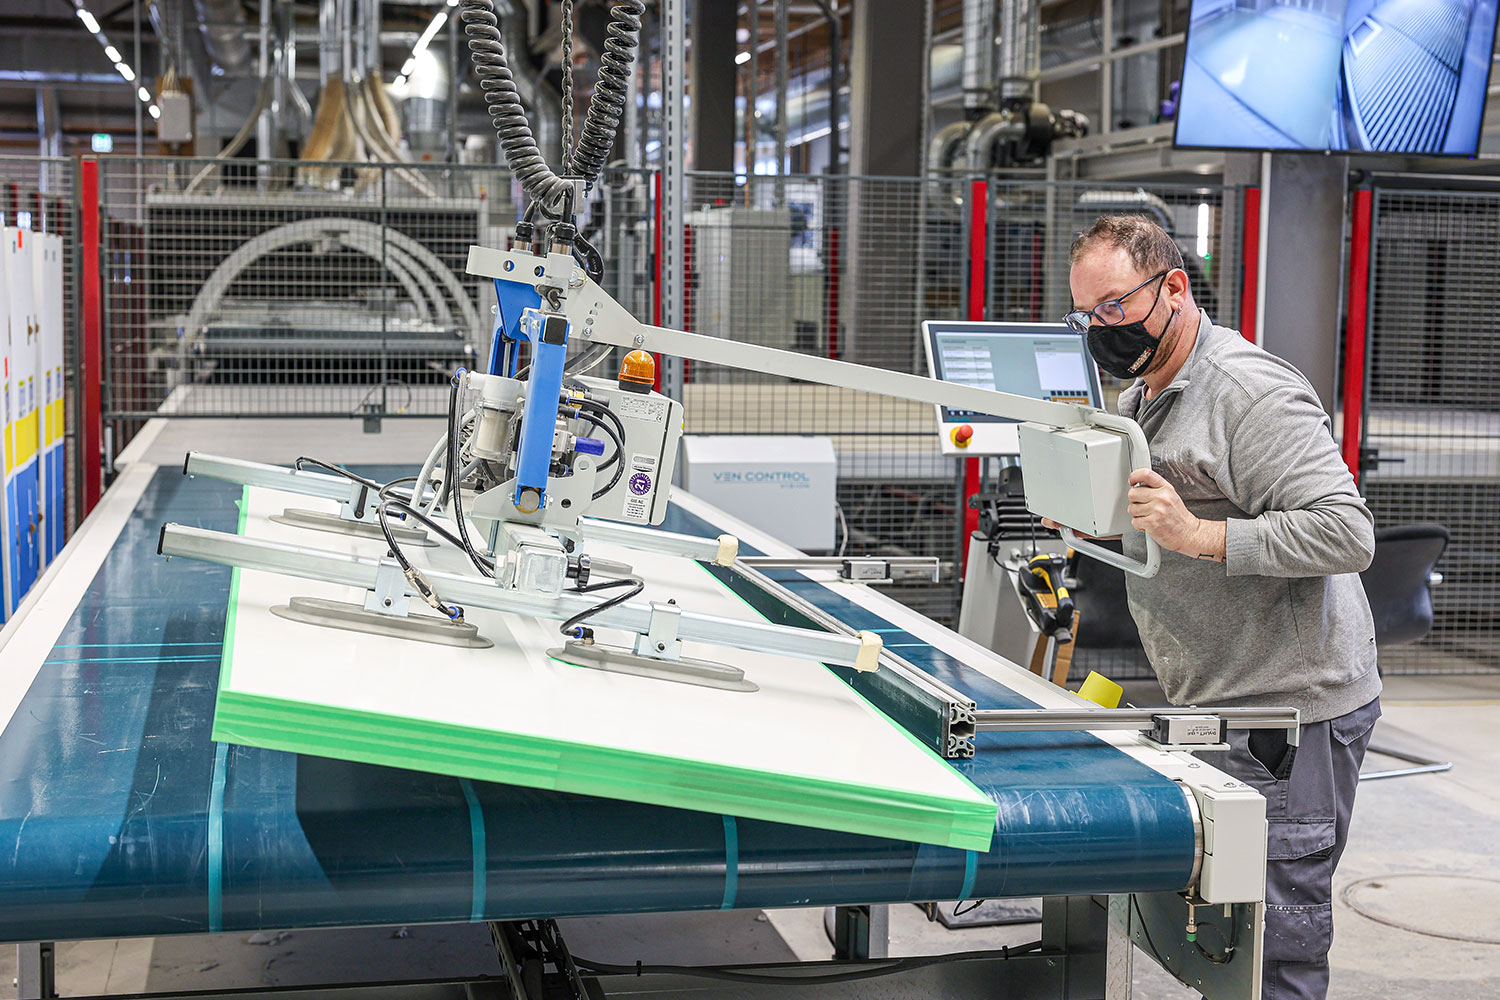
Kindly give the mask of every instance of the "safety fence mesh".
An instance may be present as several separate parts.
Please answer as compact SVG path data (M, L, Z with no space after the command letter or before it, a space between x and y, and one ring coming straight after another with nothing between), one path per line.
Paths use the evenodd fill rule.
M1434 522L1446 526L1453 539L1438 567L1444 582L1432 588L1434 619L1431 634L1421 642L1381 649L1381 666L1386 673L1422 674L1500 672L1500 319L1491 308L1500 260L1500 193L1378 189L1374 190L1364 446L1374 452L1362 483L1378 527Z
M104 410L122 448L134 422L162 413L183 417L229 416L324 417L436 415L446 411L445 380L458 365L473 366L488 348L490 292L464 274L470 244L498 245L516 220L510 174L494 168L418 165L261 163L165 158L105 158L99 162L104 341L108 346L103 383Z

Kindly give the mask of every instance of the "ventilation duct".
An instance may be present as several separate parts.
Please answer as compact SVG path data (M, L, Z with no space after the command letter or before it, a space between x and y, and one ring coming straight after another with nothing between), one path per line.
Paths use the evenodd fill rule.
M199 28L205 50L211 62L211 73L215 76L254 76L252 52L247 36L248 26L243 10L238 0L193 0L199 19Z
M996 35L995 0L964 0L962 12L962 64L961 83L966 116L972 119L995 108L995 43Z

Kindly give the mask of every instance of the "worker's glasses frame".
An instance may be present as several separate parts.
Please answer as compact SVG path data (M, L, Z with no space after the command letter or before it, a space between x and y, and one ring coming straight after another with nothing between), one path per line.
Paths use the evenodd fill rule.
M1090 310L1073 310L1064 315L1064 322L1077 334L1087 334L1092 320L1097 319L1103 326L1113 326L1125 321L1125 300L1153 281L1163 281L1171 272L1171 268L1160 272L1148 278L1136 287L1116 298L1102 302Z

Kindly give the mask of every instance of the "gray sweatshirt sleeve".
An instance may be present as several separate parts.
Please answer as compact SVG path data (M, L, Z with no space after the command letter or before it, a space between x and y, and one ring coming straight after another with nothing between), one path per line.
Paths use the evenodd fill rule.
M1288 385L1273 389L1254 401L1234 430L1218 479L1228 498L1252 517L1226 521L1226 573L1231 576L1307 577L1360 572L1369 567L1374 551L1373 519L1334 443L1330 422L1314 394L1307 387Z

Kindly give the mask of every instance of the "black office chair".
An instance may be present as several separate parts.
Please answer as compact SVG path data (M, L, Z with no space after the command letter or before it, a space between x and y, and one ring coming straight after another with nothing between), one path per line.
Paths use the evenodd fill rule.
M1374 618L1377 647L1418 642L1430 633L1434 617L1430 587L1443 580L1434 568L1450 542L1450 533L1442 524L1416 523L1380 529L1375 532L1375 552L1371 566L1360 575ZM1360 774L1361 781L1449 770L1453 765L1371 744L1368 751L1408 762L1414 766Z

